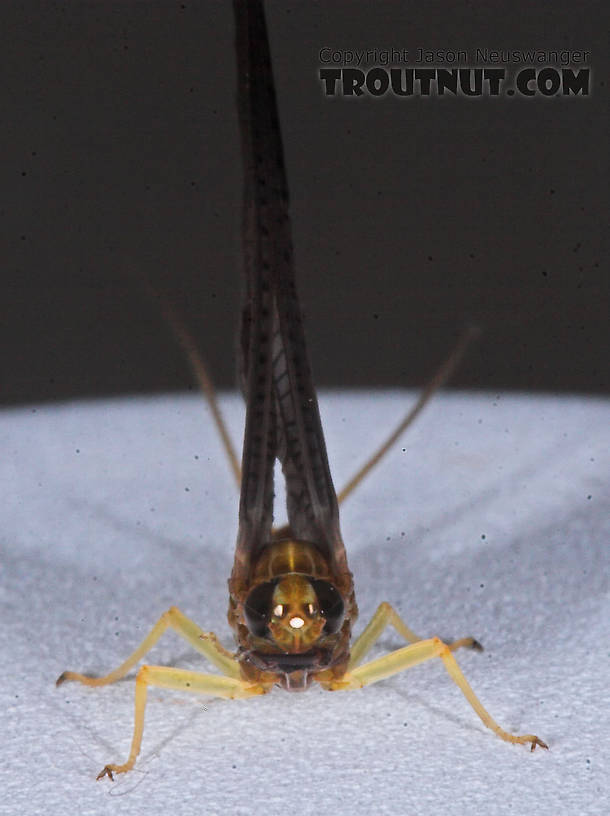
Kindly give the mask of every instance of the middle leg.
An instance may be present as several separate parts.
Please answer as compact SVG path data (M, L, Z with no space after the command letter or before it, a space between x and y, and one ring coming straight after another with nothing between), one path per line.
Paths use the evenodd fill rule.
M409 643L413 644L422 640L407 626L399 615L389 603L383 601L377 609L370 622L352 645L348 667L350 671L360 663L376 642L386 627L390 625ZM451 652L463 647L482 651L483 647L477 640L471 637L464 637L447 645Z
M228 677L240 678L241 674L238 662L232 654L222 646L214 634L204 632L200 627L187 617L176 607L171 607L160 618L140 645L120 666L103 677L95 678L79 673L68 671L63 672L56 682L58 686L67 681L76 681L88 686L102 686L115 682L125 676L150 650L169 627L189 643L195 649L204 655Z

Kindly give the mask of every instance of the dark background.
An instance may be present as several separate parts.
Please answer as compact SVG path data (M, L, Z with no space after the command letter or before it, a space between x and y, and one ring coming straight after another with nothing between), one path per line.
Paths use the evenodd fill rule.
M459 387L603 392L608 390L608 102L605 53L609 18L603 3L544 3L284 2L266 3L291 193L298 275L316 381L320 386L409 386L423 384L465 325L476 322L486 330L453 381ZM139 276L145 275L183 313L220 387L233 387L235 334L240 298L241 162L235 100L234 29L230 2L3 3L1 12L2 112L2 319L0 329L1 401L10 403L189 388L190 372L154 301L146 295ZM593 89L589 98L409 99L325 99L318 79L319 51L323 48L579 49L592 51Z

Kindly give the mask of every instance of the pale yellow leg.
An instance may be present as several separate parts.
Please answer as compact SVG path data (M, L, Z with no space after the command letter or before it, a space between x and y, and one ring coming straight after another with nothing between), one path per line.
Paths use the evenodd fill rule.
M125 676L144 656L155 644L166 630L170 628L183 638L195 649L204 655L228 677L239 678L241 674L238 662L232 654L223 647L213 633L205 633L176 607L172 607L163 614L147 636L127 660L116 669L103 677L95 678L69 671L63 672L57 680L56 686L68 681L77 681L88 686L103 686L114 682Z
M531 743L531 751L537 746L548 748L546 744L535 735L529 734L519 736L513 735L501 728L482 705L463 674L451 652L450 647L438 638L434 637L416 642L347 672L341 679L332 682L327 686L332 690L353 690L374 683L435 657L441 657L447 671L485 725L493 731L503 740L514 743Z
M408 643L415 643L422 640L406 625L402 619L389 603L383 601L378 608L369 623L351 647L350 658L348 665L348 671L357 666L374 645L386 627L390 624ZM465 647L482 651L482 645L472 637L465 637L446 645L451 651L455 651L459 648Z
M269 689L237 678L205 674L169 667L151 666L143 665L138 672L136 680L134 729L130 751L127 761L122 764L107 764L97 776L98 780L106 776L113 780L114 773L125 773L133 768L141 747L148 685L152 686L212 695L218 697L232 699L245 698L264 693Z

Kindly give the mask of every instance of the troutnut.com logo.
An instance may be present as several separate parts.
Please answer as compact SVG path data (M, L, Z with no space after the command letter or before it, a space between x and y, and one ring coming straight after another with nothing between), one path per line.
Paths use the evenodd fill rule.
M324 48L318 53L322 64L318 71L323 92L327 97L376 98L387 96L399 97L432 96L492 97L517 95L522 97L585 96L590 95L591 69L587 66L577 66L590 59L590 51L534 51L477 49L475 54L470 55L464 50L448 50L426 51L420 48L414 52L414 63L403 66L395 64L409 60L409 51L405 49L371 49L364 51ZM459 63L449 67L428 64L435 59L446 64ZM378 63L368 67L360 67L374 61ZM468 64L469 60L478 63L471 68Z

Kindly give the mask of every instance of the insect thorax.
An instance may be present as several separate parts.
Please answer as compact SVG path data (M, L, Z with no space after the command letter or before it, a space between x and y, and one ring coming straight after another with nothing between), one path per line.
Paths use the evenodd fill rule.
M311 543L286 539L273 542L263 549L252 568L248 586L237 592L233 586L228 618L236 632L243 672L247 678L279 685L289 690L304 690L315 679L323 682L337 671L343 671L349 655L353 594L351 586L346 598L337 586L328 563L318 549Z

